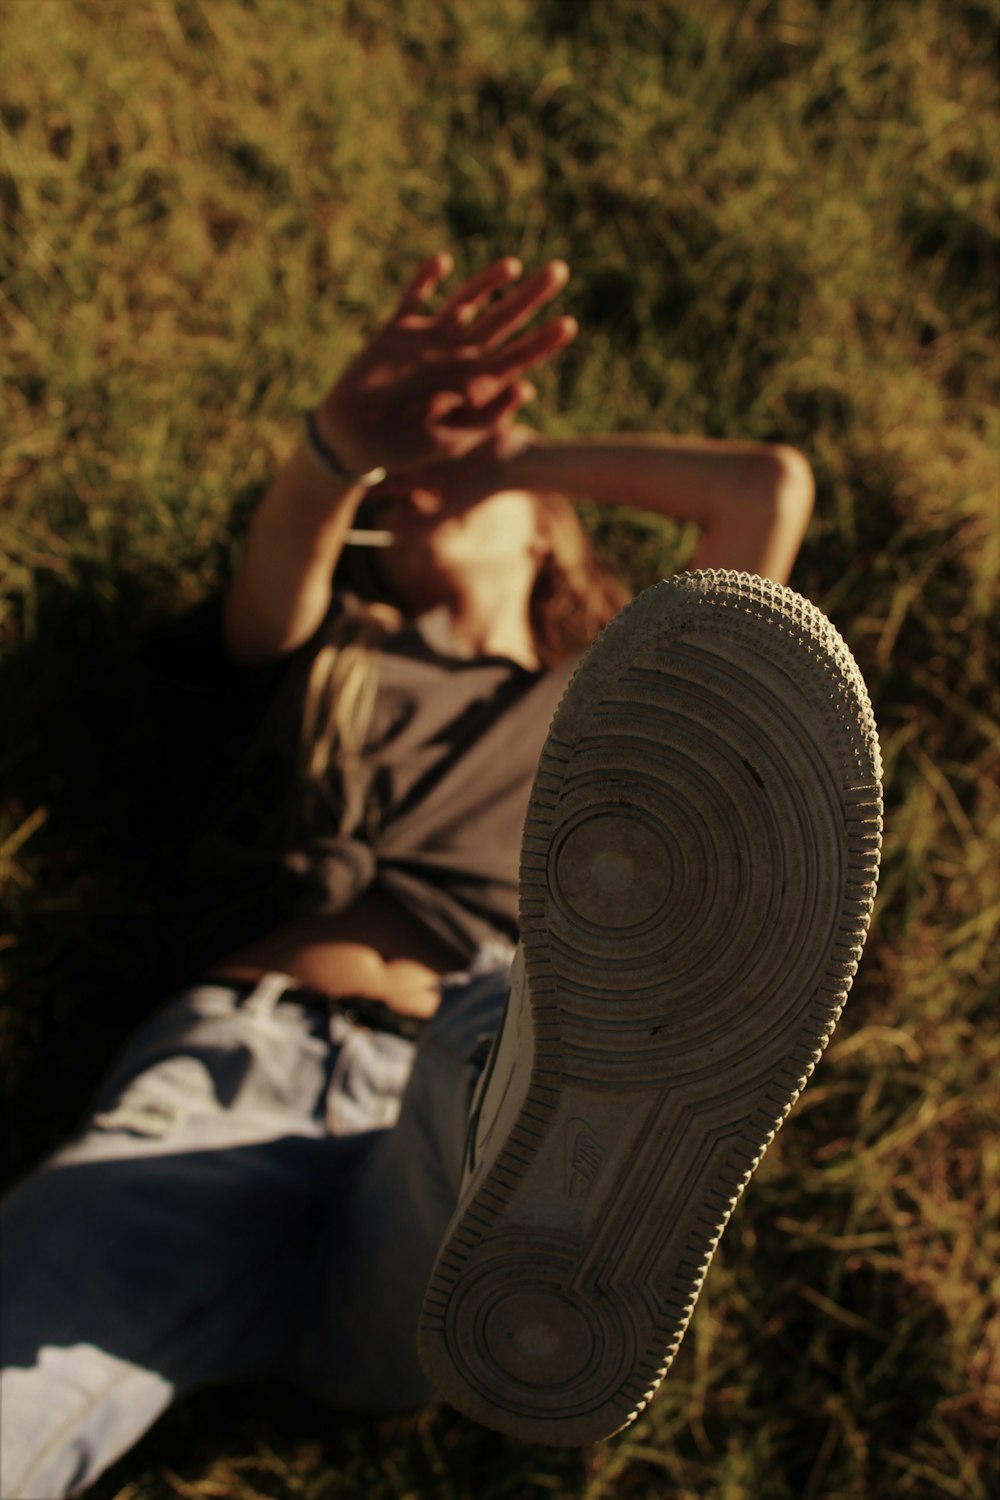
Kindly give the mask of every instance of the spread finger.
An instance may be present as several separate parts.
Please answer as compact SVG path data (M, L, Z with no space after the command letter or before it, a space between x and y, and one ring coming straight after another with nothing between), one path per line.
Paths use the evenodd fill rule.
M417 311L454 269L453 258L449 252L440 252L423 263L413 277L403 293L397 308L396 317Z
M550 263L532 276L522 285L494 304L467 331L467 337L481 348L492 347L519 329L564 288L569 278L569 268L565 262L556 260Z
M523 270L522 263L515 257L505 257L472 276L451 294L439 309L439 316L445 321L450 320L464 327L481 307L485 305L496 291L519 277Z
M476 373L467 378L466 385L469 400L475 405L482 405L492 399L496 392L524 372L556 353L574 339L578 331L578 324L573 317L562 317L553 320L542 328L522 337L501 351L476 362Z

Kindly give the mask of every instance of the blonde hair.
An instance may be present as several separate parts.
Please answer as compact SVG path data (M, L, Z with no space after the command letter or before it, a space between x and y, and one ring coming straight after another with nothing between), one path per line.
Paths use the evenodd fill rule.
M335 574L335 583L346 591L346 608L331 627L329 637L314 658L306 687L303 716L301 771L308 802L314 807L317 797L332 802L331 764L354 771L360 764L375 705L378 686L378 650L385 638L404 624L407 615L387 597L386 587L377 576L367 549L347 548ZM572 504L561 493L534 493L540 533L549 545L537 571L529 602L529 619L540 662L547 669L584 650L631 596L629 590L601 561Z
M388 604L371 601L354 604L352 600L331 627L328 638L312 660L304 696L301 741L301 773L312 804L320 795L330 802L330 780L328 773L335 755L343 770L354 773L362 762L365 741L374 711L378 685L378 648L387 635L400 628L404 620L402 613Z

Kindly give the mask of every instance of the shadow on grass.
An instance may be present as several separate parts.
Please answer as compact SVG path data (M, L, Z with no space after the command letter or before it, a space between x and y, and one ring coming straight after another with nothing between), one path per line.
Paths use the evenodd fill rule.
M0 759L3 792L0 810L0 896L4 904L5 993L0 1004L0 1067L3 1073L5 1144L0 1176L4 1183L24 1172L73 1127L101 1073L123 1040L177 984L186 955L176 937L181 916L180 845L159 797L170 747L157 733L156 708L144 670L143 643L149 629L165 614L163 581L78 567L72 583L49 574L40 579L22 647L0 664L0 700L6 705Z
M340 1413L282 1384L265 1382L202 1391L178 1402L146 1437L87 1492L95 1500L176 1500L177 1495L224 1495L233 1499L287 1500L307 1494L325 1500L394 1500L401 1495L447 1497L451 1500L551 1500L551 1496L583 1494L590 1450L544 1448L523 1444L465 1421L445 1406L431 1406L412 1413L374 1417Z

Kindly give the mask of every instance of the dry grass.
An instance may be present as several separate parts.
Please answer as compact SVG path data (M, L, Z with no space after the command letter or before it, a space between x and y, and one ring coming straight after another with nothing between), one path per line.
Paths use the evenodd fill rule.
M885 870L872 939L840 1037L740 1209L674 1371L651 1409L624 1436L580 1453L521 1448L438 1411L381 1423L339 1422L278 1392L203 1397L177 1408L93 1493L131 1500L184 1496L351 1497L670 1497L674 1500L987 1500L999 1484L997 961L1000 909L996 622L998 553L996 0L869 5L861 0L719 0L695 7L641 0L411 0L173 0L125 5L98 0L8 5L0 85L3 363L4 784L0 871L10 910L0 1045L8 1076L10 1172L21 1171L68 1127L108 1054L170 973L157 887L131 834L146 767L122 780L108 771L105 749L138 627L224 578L246 514L288 440L290 419L315 397L421 255L449 243L465 268L497 253L567 257L575 272L566 300L585 334L544 381L534 415L550 432L627 429L773 437L802 447L817 471L819 506L794 582L832 615L857 652L874 697L888 771ZM587 513L602 543L637 584L684 558L685 534L635 519Z

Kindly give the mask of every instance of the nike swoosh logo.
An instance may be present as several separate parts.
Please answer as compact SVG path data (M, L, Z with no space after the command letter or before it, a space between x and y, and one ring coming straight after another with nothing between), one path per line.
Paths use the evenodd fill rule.
M567 1173L567 1194L572 1199L585 1198L589 1193L605 1159L606 1152L585 1120L577 1119L570 1122L568 1129L568 1143L566 1159Z

